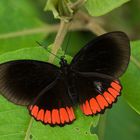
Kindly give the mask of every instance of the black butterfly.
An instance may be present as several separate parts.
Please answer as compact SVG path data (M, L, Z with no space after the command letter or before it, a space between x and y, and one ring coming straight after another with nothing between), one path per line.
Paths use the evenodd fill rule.
M0 65L0 90L2 95L10 101L16 104L21 105L27 106L31 115L37 120L41 121L45 124L56 125L62 125L67 123L71 123L75 119L75 115L73 109L73 105L79 104L82 111L85 115L93 115L102 112L106 108L110 107L116 100L120 93L122 88L120 83L118 79L125 71L128 65L130 58L130 42L126 34L122 32L117 31L115 32L111 32L100 36L90 42L77 53L70 64L62 57L60 63L60 68L50 63L32 60L17 60L4 63Z

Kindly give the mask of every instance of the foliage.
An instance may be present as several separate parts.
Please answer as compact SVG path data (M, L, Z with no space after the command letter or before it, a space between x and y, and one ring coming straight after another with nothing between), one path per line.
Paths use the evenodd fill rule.
M114 134L116 134L115 139L121 139L119 140L128 139L138 139L140 135L137 131L139 129L140 123L138 119L139 116L125 103L125 99L133 109L140 114L140 96L139 92L140 88L140 83L138 78L140 75L140 59L139 55L140 51L140 41L135 41L131 43L132 45L132 57L131 62L127 71L121 80L124 88L123 91L123 95L118 103L114 105L112 109L106 112L102 117L99 123L99 116L89 117L85 116L81 113L80 109L75 109L77 120L73 124L64 126L63 128L57 126L53 127L43 125L39 122L32 120L28 113L27 109L24 107L20 107L8 102L7 100L0 96L0 140L23 140L34 139L32 140L40 139L38 140L56 139L79 140L79 139L83 140L87 139L98 140L98 135L101 140L105 140L114 139ZM47 18L48 23L52 15L48 15L48 11L44 13L42 9L49 10L53 13L55 18L64 19L68 22L68 21L77 11L69 7L71 0L63 0L65 1L57 0L48 0L46 3L46 0L39 1L27 0L13 0L15 1L7 0L0 0L0 15L1 19L0 26L0 63L6 62L11 60L26 59L31 59L35 60L48 61L50 54L46 49L37 45L35 41L42 41L45 47L46 45L50 52L53 47L53 44L55 36L54 34L50 34L49 26L53 31L54 25L46 26L45 32L37 29L44 29L44 26L49 24L44 22ZM89 32L77 32L75 31L69 34L72 34L71 38L66 37L62 46L62 50L61 47L56 55L60 56L63 54L68 41L70 39L68 46L67 56L66 57L69 62L79 49L83 47L85 43L93 37ZM100 0L87 0L83 5L83 11L85 11L84 6L92 16L98 16L103 15L120 6L129 0L117 0L119 1L107 0L102 1ZM54 59L54 64L58 65L58 59ZM120 126L124 121L125 123L122 128ZM72 0L75 2L78 0ZM128 132L126 134L124 130ZM41 8L38 7L40 4ZM120 123L118 126L118 122ZM96 127L98 123L98 127Z
M138 140L140 136L139 132L140 126L140 119L138 114L132 109L128 105L123 97L124 96L120 96L116 104L113 105L112 109L107 111L102 117L101 115L100 121L98 125L98 127L97 132L100 140L134 140Z
M93 16L100 16L105 14L116 8L129 1L130 0L119 0L115 1L113 0L87 0L86 4L85 5L85 6L89 13Z
M72 16L73 10L71 8L70 9L67 3L71 2L68 0L62 0L64 1L58 0L48 0L45 7L45 10L49 10L53 12L55 18L61 18L59 19L64 18L68 19Z
M0 5L0 15L1 19L0 26L0 30L1 34L14 32L19 31L21 31L20 32L25 30L28 29L39 27L44 25L43 22L40 21L38 17L37 11L36 11L35 7L32 6L31 2L27 2L27 0L15 1L5 0L1 0ZM2 54L6 52L29 47L33 47L35 46L35 42L36 40L40 40L42 39L44 35L42 34L33 34L30 36L21 36L19 37L6 39L4 38L0 40L1 44L0 50L0 54ZM29 12L26 11L28 10Z
M123 92L124 92L123 96L127 101L132 108L137 112L140 114L140 96L139 92L140 88L140 83L138 77L140 77L140 58L139 53L140 55L140 50L139 45L140 47L140 41L136 41L131 44L132 48L131 55L131 61L128 69L126 74L122 77L123 85L124 83L124 88ZM128 87L127 85L129 85L129 89Z

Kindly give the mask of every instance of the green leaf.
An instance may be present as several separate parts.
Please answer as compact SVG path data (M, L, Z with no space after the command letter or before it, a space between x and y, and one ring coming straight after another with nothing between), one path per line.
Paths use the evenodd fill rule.
M29 115L25 115L27 114L27 110L25 108L13 105L13 104L8 102L2 97L0 97L0 139L3 140L24 140L26 130L28 126L29 120L30 119Z
M140 114L140 84L139 80L140 74L140 41L135 41L137 42L132 42L131 45L131 61L129 65L128 69L125 74L122 78L123 90L123 96L127 101L132 108L138 113Z
M29 29L37 28L45 25L39 20L37 11L31 2L32 1L26 0L13 0L15 1L7 0L1 0L0 3L0 19L1 17L0 26L0 54L4 53L5 52L11 51L23 48L31 47L35 46L36 42L34 42L40 40L45 36L42 34L36 34L24 35L23 31L25 30L28 32ZM7 34L15 32L21 33L21 36L19 37L8 38ZM5 37L6 38L2 38L4 33Z
M90 15L95 16L100 16L105 14L111 11L116 8L121 6L123 4L129 1L130 0L87 0L87 3L86 1L85 6L88 11Z
M40 128L41 131L39 131L41 135L46 133L47 135L43 137L44 140L48 139L55 140L57 138L59 140L65 139L68 140L79 140L79 139L83 140L87 139L88 140L98 140L97 135L93 134L90 133L90 126L93 124L91 123L96 124L98 120L98 117L88 118L82 114L80 110L76 110L76 113L77 119L73 124L69 125L67 125L63 127L56 126L55 128L51 128L50 126L45 126L39 123L34 123L34 124L31 130L31 133L33 133L33 137L40 139L39 138L39 134L37 134L37 128Z
M48 59L48 55L50 55L44 48L34 47L32 48L25 48L14 51L3 53L5 54L0 55L0 63L2 63L14 60L20 60L29 59L34 60L47 61Z
M44 10L47 10L52 11L53 14L55 18L62 19L66 20L66 21L70 19L71 19L72 13L73 15L73 11L70 7L69 9L68 3L69 5L70 0L62 0L64 1L60 0L48 0L47 2Z
M83 140L87 139L88 140L98 140L97 135L93 134L90 133L90 127L93 123L95 127L98 121L99 117L87 117L82 114L80 110L76 110L76 115L77 119L73 124L62 127L57 126L55 127L51 127L48 125L43 125L42 123L38 122L34 121L36 120L31 121L31 117L29 115L28 111L24 107L20 107L8 102L3 98L1 96L0 101L1 104L0 109L0 139L3 140L24 140L26 132L27 134L27 129L28 129L28 133L30 137L32 137L33 140L39 139L44 140L56 140L56 139L60 140L64 139L71 140L79 140L79 139ZM30 123L30 127L29 129L29 125ZM29 140L27 139L26 139L25 140Z

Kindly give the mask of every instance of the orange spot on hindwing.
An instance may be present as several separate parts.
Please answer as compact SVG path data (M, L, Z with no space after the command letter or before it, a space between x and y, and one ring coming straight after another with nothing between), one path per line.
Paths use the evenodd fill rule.
M96 100L97 99L91 98L89 102L90 103L90 107L93 113L96 114L96 113L101 111L101 109Z
M112 95L105 91L103 94L103 95L110 105L111 104L115 101L115 99Z
M59 113L58 109L53 109L52 112L52 123L55 124L60 124L60 120Z
M121 87L118 83L112 82L111 85L116 91L120 92L121 88Z
M76 118L75 117L72 107L71 106L71 110L69 107L66 107L66 108L70 121L72 121Z
M48 110L46 110L44 118L44 123L48 123L51 124L51 112Z
M39 110L38 106L35 105L35 107L34 105L31 111L31 115L32 115L36 118Z
M91 115L92 113L88 100L86 100L86 101L83 105L83 113L86 115Z
M112 88L108 88L109 94L110 92L112 96L113 95L115 98L120 95L116 90Z
M59 112L60 110L60 115L61 123L64 124L65 122L69 122L69 119L68 114L65 108L60 108Z
M40 109L37 116L37 120L41 120L43 123L44 119L44 110L42 109Z
M105 109L103 108L108 107L109 104L108 103L102 95L98 95L97 97L96 95L96 99L99 104L99 106L102 108L100 109Z

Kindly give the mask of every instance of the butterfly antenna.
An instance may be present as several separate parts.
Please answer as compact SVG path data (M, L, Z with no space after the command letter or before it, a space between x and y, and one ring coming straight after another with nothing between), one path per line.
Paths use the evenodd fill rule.
M61 60L62 59L50 51L46 48L45 48L46 47L39 42L37 40L36 42L39 46L44 47L49 53L53 55L57 58Z
M64 52L64 56L65 56L69 46L69 43L71 36L72 33L69 33L68 35L68 39L66 45L65 51ZM72 20L69 26L70 27L72 23Z

